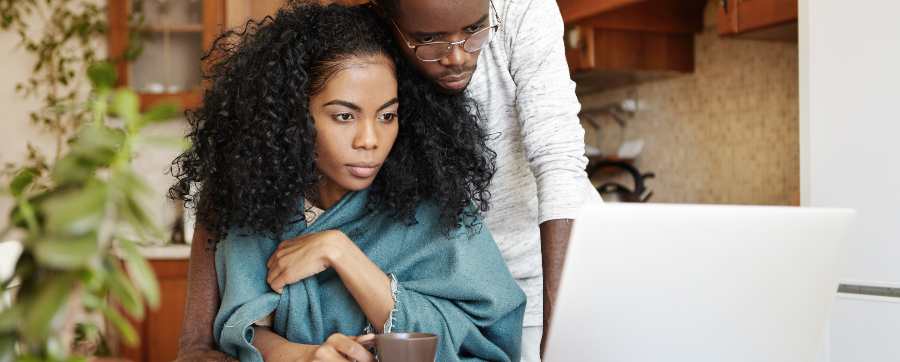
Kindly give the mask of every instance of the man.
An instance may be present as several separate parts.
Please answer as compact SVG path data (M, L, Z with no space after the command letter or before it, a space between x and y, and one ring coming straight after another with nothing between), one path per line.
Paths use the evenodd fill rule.
M587 161L584 155L583 130L577 116L580 108L564 55L562 18L555 0L377 0L393 27L395 36L406 56L417 65L420 71L446 92L465 92L476 101L481 119L488 133L494 135L488 145L497 153L497 171L491 186L491 209L485 216L486 222L503 254L509 268L528 296L523 335L523 361L539 361L543 327L548 323L575 212L585 202L601 202L584 172Z

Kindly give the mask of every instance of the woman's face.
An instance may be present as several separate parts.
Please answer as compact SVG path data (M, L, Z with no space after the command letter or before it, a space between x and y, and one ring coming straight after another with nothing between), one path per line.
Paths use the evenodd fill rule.
M343 69L332 75L320 92L311 96L309 108L314 120L317 135L316 139L317 167L324 177L320 190L324 202L326 198L341 198L346 192L361 190L371 185L389 153L398 134L398 111L397 82L393 62L382 55L351 58Z

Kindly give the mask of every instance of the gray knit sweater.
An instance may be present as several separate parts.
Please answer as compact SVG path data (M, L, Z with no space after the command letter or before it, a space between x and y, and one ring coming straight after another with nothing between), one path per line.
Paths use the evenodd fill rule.
M493 0L503 24L488 47L481 52L476 71L466 93L476 101L481 120L491 138L488 145L497 153L497 172L491 184L491 209L484 217L512 273L528 297L524 326L542 325L542 271L539 223L555 219L573 219L577 210L586 202L601 202L598 194L590 185L584 170L587 162L584 152L584 131L577 116L581 106L575 94L575 84L571 81L564 53L562 19L555 0Z

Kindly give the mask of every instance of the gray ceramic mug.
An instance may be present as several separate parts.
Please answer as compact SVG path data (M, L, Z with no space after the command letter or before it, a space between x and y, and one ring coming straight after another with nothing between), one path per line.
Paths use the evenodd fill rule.
M389 333L376 335L375 340L378 361L383 362L435 362L438 338L435 334L419 333Z

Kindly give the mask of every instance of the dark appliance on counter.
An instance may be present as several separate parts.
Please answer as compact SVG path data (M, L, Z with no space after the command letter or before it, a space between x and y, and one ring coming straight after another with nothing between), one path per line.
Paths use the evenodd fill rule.
M626 172L631 175L634 181L634 188L630 190L627 186L614 182L607 182L602 184L596 188L605 202L646 202L652 197L653 192L646 188L645 180L656 177L654 173L640 173L637 168L627 162L619 161L611 161L605 160L592 164L589 174L591 176L603 169L615 168Z

